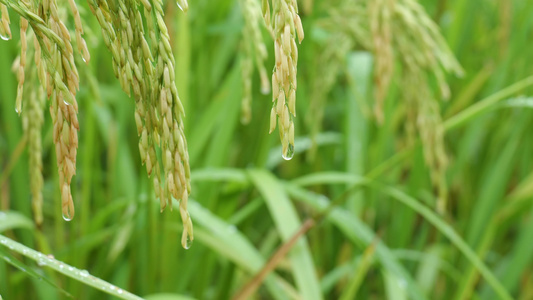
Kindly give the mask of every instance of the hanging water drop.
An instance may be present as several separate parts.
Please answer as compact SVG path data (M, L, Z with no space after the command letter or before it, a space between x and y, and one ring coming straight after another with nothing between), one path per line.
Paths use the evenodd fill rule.
M0 34L0 38L5 41L7 41L11 39L11 36L9 35Z
M186 249L188 249L192 246L193 240L191 239L189 235L187 235L187 237L185 245L183 245L184 249L188 250Z
M72 220L72 216L68 213L63 213L62 216L64 220L68 222Z
M286 153L282 153L282 155L283 159L287 160L291 160L293 158L294 154L294 145L289 143Z

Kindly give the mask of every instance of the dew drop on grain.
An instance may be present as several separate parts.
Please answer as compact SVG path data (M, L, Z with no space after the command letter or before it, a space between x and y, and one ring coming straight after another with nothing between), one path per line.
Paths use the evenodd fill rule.
M193 240L187 235L186 245L185 243L184 247L186 250L190 248L192 246Z
M291 160L293 158L294 154L294 145L289 143L286 153L282 153L282 155L283 159L287 160Z
M68 222L72 220L72 217L68 214L63 213L62 216L64 220Z

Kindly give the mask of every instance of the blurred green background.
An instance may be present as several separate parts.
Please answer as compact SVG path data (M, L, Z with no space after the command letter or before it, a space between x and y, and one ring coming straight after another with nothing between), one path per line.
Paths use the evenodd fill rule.
M306 37L299 49L296 136L296 154L291 161L282 160L278 132L268 135L271 96L261 94L258 72L253 72L253 116L249 125L240 124L242 89L241 69L244 19L239 0L191 0L188 14L183 14L172 0L164 3L176 61L176 83L186 111L185 125L189 148L193 192L189 206L195 229L195 242L189 251L180 247L181 225L178 211L161 213L140 158L134 116L134 101L123 92L111 69L111 56L102 41L98 24L85 2L79 3L92 59L89 65L78 63L81 80L78 96L80 126L77 171L72 187L77 216L69 223L62 219L51 122L47 109L43 130L44 224L40 227L33 226L27 156L21 121L15 111L16 77L10 69L19 52L18 17L11 11L13 39L0 43L0 234L140 296L155 299L229 299L251 280L275 251L292 236L308 217L321 221L296 243L254 295L252 299L533 299L533 97L533 21L533 2L520 0L423 0L419 1L436 24L466 73L462 78L446 76L451 89L451 100L438 102L443 121L460 114L465 119L456 126L445 127L445 148L450 161L445 177L449 192L447 213L435 213L436 194L424 157L422 144L411 138L405 128L407 104L402 99L401 73L395 71L384 109L384 123L378 124L372 114L374 81L374 56L361 40L351 43L341 55L321 55L345 45L329 40L336 33L322 26L339 20L334 8L361 1L300 0L299 4ZM115 299L77 279L64 276L0 244L0 295L5 299L69 299L62 289L76 299ZM269 56L265 66L270 73L274 64L272 39L261 25ZM8 260L18 260L25 271L14 267ZM324 211L329 202L337 200L334 210ZM313 150L313 129L317 133Z

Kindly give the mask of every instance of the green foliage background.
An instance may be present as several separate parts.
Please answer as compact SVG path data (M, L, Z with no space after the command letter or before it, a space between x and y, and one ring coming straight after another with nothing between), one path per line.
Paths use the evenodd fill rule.
M328 33L320 29L320 23L333 17L327 12L341 1L301 1L300 6L306 38L300 46L296 128L296 154L291 161L283 161L277 134L268 135L271 98L261 94L258 73L253 78L253 116L249 126L240 124L242 85L240 70L243 19L238 0L194 0L185 16L171 0L166 6L166 21L171 33L176 60L176 83L187 114L185 119L193 183L190 210L195 226L195 243L189 251L180 247L181 224L178 212L160 212L139 157L134 117L134 101L125 95L112 73L111 57L100 37L100 30L86 3L79 2L92 58L89 67L79 63L81 82L78 96L80 128L77 172L72 185L77 214L71 223L62 220L51 123L47 114L43 131L44 223L39 229L32 224L27 158L21 122L14 108L17 84L11 66L19 52L18 18L11 12L13 39L0 43L0 233L18 242L142 297L152 295L150 299L228 299L247 283L282 243L288 240L306 218L314 217L347 190L351 193L297 244L253 297L257 299L456 299L533 298L533 134L533 88L533 6L531 1L458 0L420 1L441 29L443 35L465 71L464 78L448 77L452 94L450 101L439 103L446 130L444 143L450 159L446 182L450 190L446 215L434 214L436 200L420 142L410 140L404 129L407 111L401 97L400 72L395 73L386 102L384 124L378 125L369 111L373 102L372 55L355 44L333 73L334 84L324 97L323 117L316 153L312 156L310 135L316 116L308 100L336 62L323 61L320 54L339 45L323 43ZM7 299L46 299L67 298L61 288L77 299L112 298L102 291L91 287L77 273L66 277L0 244L0 295ZM264 29L264 37L269 53L267 70L273 66L272 40ZM7 263L19 260L24 271Z

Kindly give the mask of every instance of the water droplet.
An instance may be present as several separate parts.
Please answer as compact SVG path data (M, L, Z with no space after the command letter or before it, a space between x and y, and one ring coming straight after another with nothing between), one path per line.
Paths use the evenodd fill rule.
M123 290L119 289L118 289L117 293L120 294L124 293L123 292Z
M38 263L38 266L42 266L41 267L46 265L45 261L43 259L39 259L37 263Z
M85 277L89 276L89 272L86 270L82 270L81 272L80 270L80 275L81 277Z
M186 244L184 246L185 249L189 249L192 245L193 241L192 238L191 240L189 235L187 235Z
M51 254L50 254L46 256L50 259L54 259L55 257Z
M87 62L84 56L82 55L81 54L81 58L83 62L87 64Z
M3 40L7 41L11 39L11 36L0 34L0 38Z
M74 272L74 268L73 267L69 267L68 270L72 272L73 270Z
M64 220L68 222L72 220L72 218L70 214L67 214L63 213L62 216Z
M286 153L282 153L282 155L283 159L287 160L291 160L293 158L294 154L294 146L293 144L289 144L287 149Z

